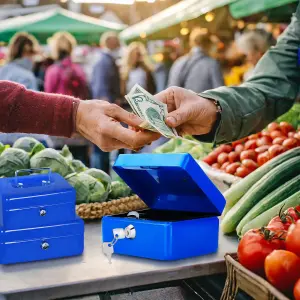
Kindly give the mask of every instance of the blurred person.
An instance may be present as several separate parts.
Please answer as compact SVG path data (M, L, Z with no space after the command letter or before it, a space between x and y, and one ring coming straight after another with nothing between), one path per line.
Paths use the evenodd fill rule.
M186 55L178 59L173 65L170 71L169 77L168 86L177 86L192 90L193 91L199 93L203 91L221 86L224 84L222 73L219 63L208 55L212 46L212 42L208 33L199 28L196 28L192 30L189 38L190 52Z
M113 32L107 32L102 35L100 41L100 45L102 49L99 60L98 60L93 69L91 84L93 98L105 100L111 103L115 103L119 102L121 98L120 85L120 78L119 69L116 62L119 56L120 46L120 42L117 33Z
M152 73L154 69L149 60L146 48L142 43L138 42L132 42L128 47L123 62L121 66L121 91L123 95L128 94L134 85L138 84L152 94L156 94L156 89L154 79Z
M253 75L254 68L258 62L264 54L269 48L271 44L268 35L260 31L251 31L242 34L237 41L237 46L239 51L246 56L246 61L249 65L248 69L243 75L243 80L245 81Z
M85 100L89 98L89 94L88 87L84 71L82 69L79 65L73 63L71 57L73 50L76 45L76 40L70 33L66 32L59 32L55 33L51 39L51 44L53 55L54 60L55 58L55 63L48 67L45 74L44 91L50 93L57 93L66 95L73 96L80 99Z
M101 50L100 56L96 64L94 65L92 74L91 85L92 94L94 99L99 99L107 101L107 102L121 104L120 74L116 61L119 57L120 43L117 32L106 32L101 36L100 41ZM102 151L96 147L92 147L91 152L91 166L97 168L104 170L105 172L109 172L110 170L109 154Z
M11 39L8 48L8 63L3 66L0 70L0 80L7 80L15 82L22 84L27 88L33 90L38 90L38 85L37 80L33 73L33 64L34 56L38 53L38 49L39 45L36 39L31 35L25 32L21 32L14 35Z

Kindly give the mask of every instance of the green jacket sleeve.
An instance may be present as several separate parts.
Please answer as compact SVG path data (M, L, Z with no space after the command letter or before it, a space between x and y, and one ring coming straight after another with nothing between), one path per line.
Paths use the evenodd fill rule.
M298 90L300 85L300 69L298 65L298 49L300 46L300 5L299 5L290 25L279 39L275 47L273 47L264 55L255 68L253 76L245 83L237 87L222 87L199 94L203 97L218 100L222 108L221 120L218 127L211 137L217 143L224 143L239 139L252 133L262 130L266 125L291 108L298 94ZM207 140L207 136L203 138Z

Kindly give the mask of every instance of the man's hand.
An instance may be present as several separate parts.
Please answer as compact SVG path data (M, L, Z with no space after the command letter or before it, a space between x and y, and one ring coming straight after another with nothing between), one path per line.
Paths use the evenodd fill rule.
M116 104L111 104L105 101L97 100L92 100L90 101L81 101L78 108L76 119L76 131L95 144L104 151L108 152L117 149L125 148L132 149L138 149L160 137L160 135L152 132L147 131L143 132L139 131L138 132L124 127L119 122L125 123L136 128L144 121L137 116L124 110Z
M166 119L167 125L176 129L180 135L202 135L210 132L217 118L217 108L213 101L203 98L191 91L177 87L171 87L154 96L159 100L167 104L169 113Z

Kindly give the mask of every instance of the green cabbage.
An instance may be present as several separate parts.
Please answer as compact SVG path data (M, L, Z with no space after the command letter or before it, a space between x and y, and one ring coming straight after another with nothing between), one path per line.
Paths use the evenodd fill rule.
M132 192L130 188L125 182L121 181L113 181L111 184L111 191L109 195L109 198L112 199L116 199L129 196L131 193Z
M70 164L72 168L76 171L75 172L79 173L84 171L88 168L79 160L72 160Z
M0 176L11 177L15 175L15 171L23 169L29 169L29 160L30 162L29 154L23 150L19 149L12 148L8 148L1 153L0 158Z
M95 202L102 202L106 201L107 197L107 193L106 193L104 185L99 181L93 177L87 174L81 173L78 174L74 173L67 176L66 179L75 189L76 191L76 204Z
M32 152L32 151L36 145L41 144L39 141L34 138L30 137L24 137L17 139L13 145L13 148L16 148L21 149L29 153Z
M108 185L110 187L112 179L111 178L108 174L103 171L99 169L93 168L84 171L84 173L89 175L95 178L101 182L102 182L107 189Z
M69 149L70 148L66 145L64 145L64 146L60 152L59 152L67 161L71 162L73 160L73 156Z
M64 177L68 175L69 174L74 172L74 169L70 166L69 165L67 161L63 156L59 154L59 152L53 149L48 148L39 152L33 156L30 160L30 164L31 168L51 168L52 172L54 172L58 173Z

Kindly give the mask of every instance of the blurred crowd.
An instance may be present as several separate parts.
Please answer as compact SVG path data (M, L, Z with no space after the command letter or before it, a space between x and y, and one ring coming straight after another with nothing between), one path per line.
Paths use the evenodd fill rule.
M32 35L25 33L18 33L11 39L6 56L2 58L5 63L0 67L0 80L8 80L20 83L29 89L74 96L83 99L100 99L115 103L130 111L130 109L124 97L136 83L143 87L152 94L158 93L167 87L175 85L200 93L206 90L225 85L238 85L251 76L252 70L265 52L274 42L271 35L262 30L256 30L243 33L236 39L226 45L201 28L194 28L190 34L186 54L177 44L167 41L159 52L149 56L147 49L142 42L133 42L127 46L122 46L117 34L113 32L104 33L100 38L99 47L93 49L92 54L83 64L73 60L73 53L77 46L75 38L68 32L59 32L49 39L49 46L51 50L51 55L45 55L37 41ZM93 145L84 145L77 156L87 164L108 171L110 165L109 154L103 152ZM10 139L17 139L20 135L15 135L5 136L0 134L0 141L11 143ZM162 137L156 143L142 150L148 152L166 140ZM52 142L46 135L37 137L52 148ZM88 155L80 152L88 150Z

